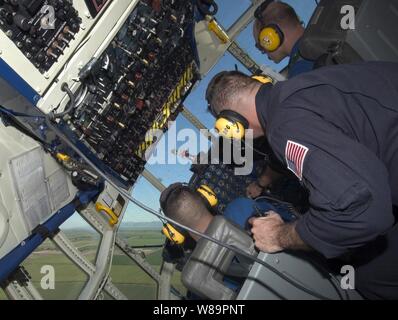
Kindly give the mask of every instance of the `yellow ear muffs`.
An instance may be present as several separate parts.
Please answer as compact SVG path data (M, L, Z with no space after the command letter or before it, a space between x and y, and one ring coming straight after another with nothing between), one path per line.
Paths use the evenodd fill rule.
M207 201L211 208L217 206L218 202L217 196L216 195L209 187L205 185L201 185L197 190L198 193Z
M215 128L220 135L225 138L230 139L237 140L241 140L243 139L245 135L245 131L244 127L241 123L237 122L233 122L228 119L224 118L220 118L216 121Z
M283 32L281 30L277 25L272 24L267 26L262 29L259 35L259 42L260 46L266 50L268 52L273 52L277 50L283 44L284 38Z
M162 230L162 232L169 240L178 245L182 245L185 241L185 236L174 227L170 224L165 224Z
M252 80L253 79L263 84L272 84L272 79L266 76L258 75L256 76L252 76Z
M249 122L241 115L233 111L229 110L224 110L218 115L215 126L216 131L223 137L229 139L238 140L242 140L245 136L245 130L249 129Z

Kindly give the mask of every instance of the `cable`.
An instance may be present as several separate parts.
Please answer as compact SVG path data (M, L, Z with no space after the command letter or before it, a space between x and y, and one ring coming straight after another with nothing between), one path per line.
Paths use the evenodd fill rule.
M225 248L241 256L243 256L263 266L283 279L298 289L320 300L332 300L312 290L307 288L286 276L275 268L261 260L239 249L224 243L207 235L197 231L163 215L162 215L134 198L128 193L117 185L105 174L81 151L67 138L64 135L58 128L53 125L50 118L46 117L47 126L52 129L58 136L62 140L84 160L89 165L105 180L121 194L137 206L160 219L163 219L189 232Z
M256 153L260 155L268 158L269 156L269 155L262 152L257 149L246 143L245 142L244 147L250 149ZM228 141L232 141L232 144L236 146L238 148L242 148L241 143L241 142L245 140L237 140L225 138L218 134L218 137L224 139ZM239 144L241 145L238 145Z
M39 116L31 115L15 112L12 110L6 108L2 106L0 106L0 111L9 116L14 117L32 118L33 119L45 119L45 116Z
M44 118L49 128L51 128L58 136L62 140L73 150L104 179L119 192L133 203L142 209L155 216L162 221L167 221L185 230L225 248L241 256L243 256L254 262L258 263L277 275L290 284L300 290L320 300L332 300L312 290L307 288L286 276L273 267L261 260L239 249L224 243L207 235L197 231L163 215L150 208L137 200L124 190L118 186L110 179L89 159L67 138L64 135L52 122L51 117L47 116L38 118ZM0 110L15 117L33 117L28 115L17 113L0 106Z
M67 115L76 108L76 99L73 93L69 88L67 83L63 83L61 88L62 90L63 91L67 93L70 99L69 106L66 110L60 113L56 114L53 112L49 115L51 120L53 120L61 118Z
M255 148L250 146L249 144L245 144L245 148L247 148L247 147L256 153L260 155L265 157L269 157L269 155L262 152Z

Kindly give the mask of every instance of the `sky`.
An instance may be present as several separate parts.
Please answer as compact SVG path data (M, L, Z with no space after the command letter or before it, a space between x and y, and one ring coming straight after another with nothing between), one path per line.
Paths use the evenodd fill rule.
M183 104L208 128L212 128L214 124L214 119L211 114L207 112L207 104L205 101L205 92L208 84L212 77L219 72L226 70L234 70L236 64L241 72L248 72L231 54L227 52L218 63L200 83L196 87L191 93ZM154 175L166 186L176 182L188 182L192 174L190 171L190 164L183 165L179 164L173 165L148 165L145 167ZM251 0L216 0L219 10L216 16L218 22L227 30L251 4ZM260 65L266 65L277 71L282 70L288 63L286 60L276 65L256 49L254 39L252 35L252 23L236 38L237 43ZM145 179L141 177L137 182L132 193L133 197L154 209L159 211L159 202L160 192L156 189ZM285 2L294 7L299 16L305 24L307 24L316 6L315 0L285 0ZM132 204L131 203L127 209L123 222L149 222L156 221L156 218ZM62 226L63 229L70 229L87 225L77 213ZM193 125L180 114L175 124L177 132L182 129L187 128L195 129ZM186 141L177 142L177 149L186 143ZM162 138L167 143L168 133Z

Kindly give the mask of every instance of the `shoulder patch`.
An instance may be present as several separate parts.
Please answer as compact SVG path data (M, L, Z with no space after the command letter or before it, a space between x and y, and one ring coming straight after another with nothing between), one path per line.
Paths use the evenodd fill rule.
M308 148L302 145L289 140L287 143L286 147L285 156L288 168L291 171L300 179L300 182L303 178L303 172L304 162L306 157L309 150Z

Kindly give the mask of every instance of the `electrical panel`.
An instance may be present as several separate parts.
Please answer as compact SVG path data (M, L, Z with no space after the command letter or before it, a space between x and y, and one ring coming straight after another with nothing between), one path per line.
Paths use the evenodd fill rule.
M223 214L228 204L237 198L246 196L246 189L250 184L256 180L254 176L237 176L234 174L235 167L231 165L227 165L220 163L222 164L196 165L193 166L192 171L195 173L191 179L190 184L195 190L202 185L206 185L213 190L217 196L218 204L215 210L217 214ZM261 171L261 166L256 169Z
M96 14L91 14L90 6L85 1L77 0L0 0L0 74L6 82L15 84L15 88L34 105L45 104L49 102L53 105L61 100L60 94L49 98L48 93L58 81L65 77L75 78L78 69L88 61L104 42L107 35L118 29L118 22L134 8L139 0L123 1L102 1L100 5L95 6Z
M2 0L0 3L0 28L5 34L16 46L34 65L42 74L48 71L64 52L79 31L82 20L70 1L54 0Z
M36 55L29 56L32 63L44 73L53 63L53 68L63 70L47 88L46 94L38 101L37 106L41 111L49 115L54 115L60 129L106 173L127 188L131 187L142 172L146 163L148 148L159 139L159 131L166 132L168 121L174 120L182 109L183 101L199 78L196 47L194 38L195 12L194 1L173 0L152 0L132 1L127 11L122 11L126 6L125 2L116 5L116 1L85 1L86 10L77 9L81 2L65 0L37 1L3 1L3 5L8 11L21 12L27 17L29 12L35 13L35 19L29 18L30 29L25 31L16 25L14 46L18 46L18 41L34 38L25 34L34 29L33 25L43 19L42 14L44 6L53 6L55 10L55 29L46 30L39 26L37 38L46 42ZM69 62L62 67L62 60L57 61L55 56L62 56L62 48L67 46L69 41L79 41L82 32L87 36L80 44L74 44L79 49L73 54L68 53ZM36 134L49 136L42 130L47 126L34 124ZM42 65L36 61L39 53L46 56ZM30 46L24 46L18 49L28 59L28 51L23 51ZM59 144L57 151L67 153L68 149ZM87 33L88 20L93 23L91 32ZM46 141L52 146L54 141ZM99 19L95 25L93 19ZM74 39L73 29L77 33ZM42 36L48 33L48 39Z
M154 130L166 131L168 122L174 120L182 109L182 102L199 78L194 32L195 1L171 0L144 0L118 4L114 1L87 0L83 2L68 0L0 0L0 34L13 42L3 53L4 62L9 63L10 51L29 60L27 68L33 66L40 75L31 80L18 70L18 63L8 64L25 82L30 91L38 78L38 84L42 76L51 80L51 70L61 70L52 82L42 84L45 95L38 97L37 107L46 114L60 114L63 110L63 117L57 117L58 125L68 137L80 145L100 167L127 187L132 186L144 169L147 150L159 137L154 134ZM69 87L69 95L65 93L64 87Z
M127 182L133 182L142 171L145 164L143 159L145 152L154 140L150 133L151 129L165 129L168 121L178 114L182 101L198 78L193 50L191 46L191 35L189 31L193 23L193 4L189 1L166 0L162 1L141 1L100 57L92 60L80 73L82 85L76 93L76 105L67 118L67 125L77 138L82 142L102 161Z
M122 220L127 204L118 191L100 177L60 136L64 136L111 179L126 190L131 190L137 179L143 172L150 147L160 138L158 133L168 130L168 121L174 121L183 108L182 103L199 78L197 53L194 35L195 1L175 0L111 0L0 0L0 113L2 122L0 144L5 146L0 161L8 175L3 174L0 193L7 201L0 201L0 265L7 264L10 252L23 252L27 255L37 244L30 244L30 237L44 232L43 225L59 223L91 201L90 210L101 211L92 213L104 223L104 230L115 230ZM117 219L96 208L92 203L104 205ZM3 268L0 279L9 272ZM21 262L17 258L10 267ZM21 245L25 240L29 245Z
M193 165L191 170L194 174L191 179L189 184L193 189L197 189L202 185L208 185L215 193L218 200L218 204L214 211L215 214L223 214L229 203L238 198L242 197L246 197L246 189L251 183L255 182L263 170L266 163L264 160L254 161L253 173L247 176L243 176L235 175L235 166L222 163L218 164L200 165ZM287 175L271 185L268 192L263 194L269 198L267 200L276 208L280 208L289 211L294 215L306 213L309 207L307 191L302 187L300 183L296 178Z

